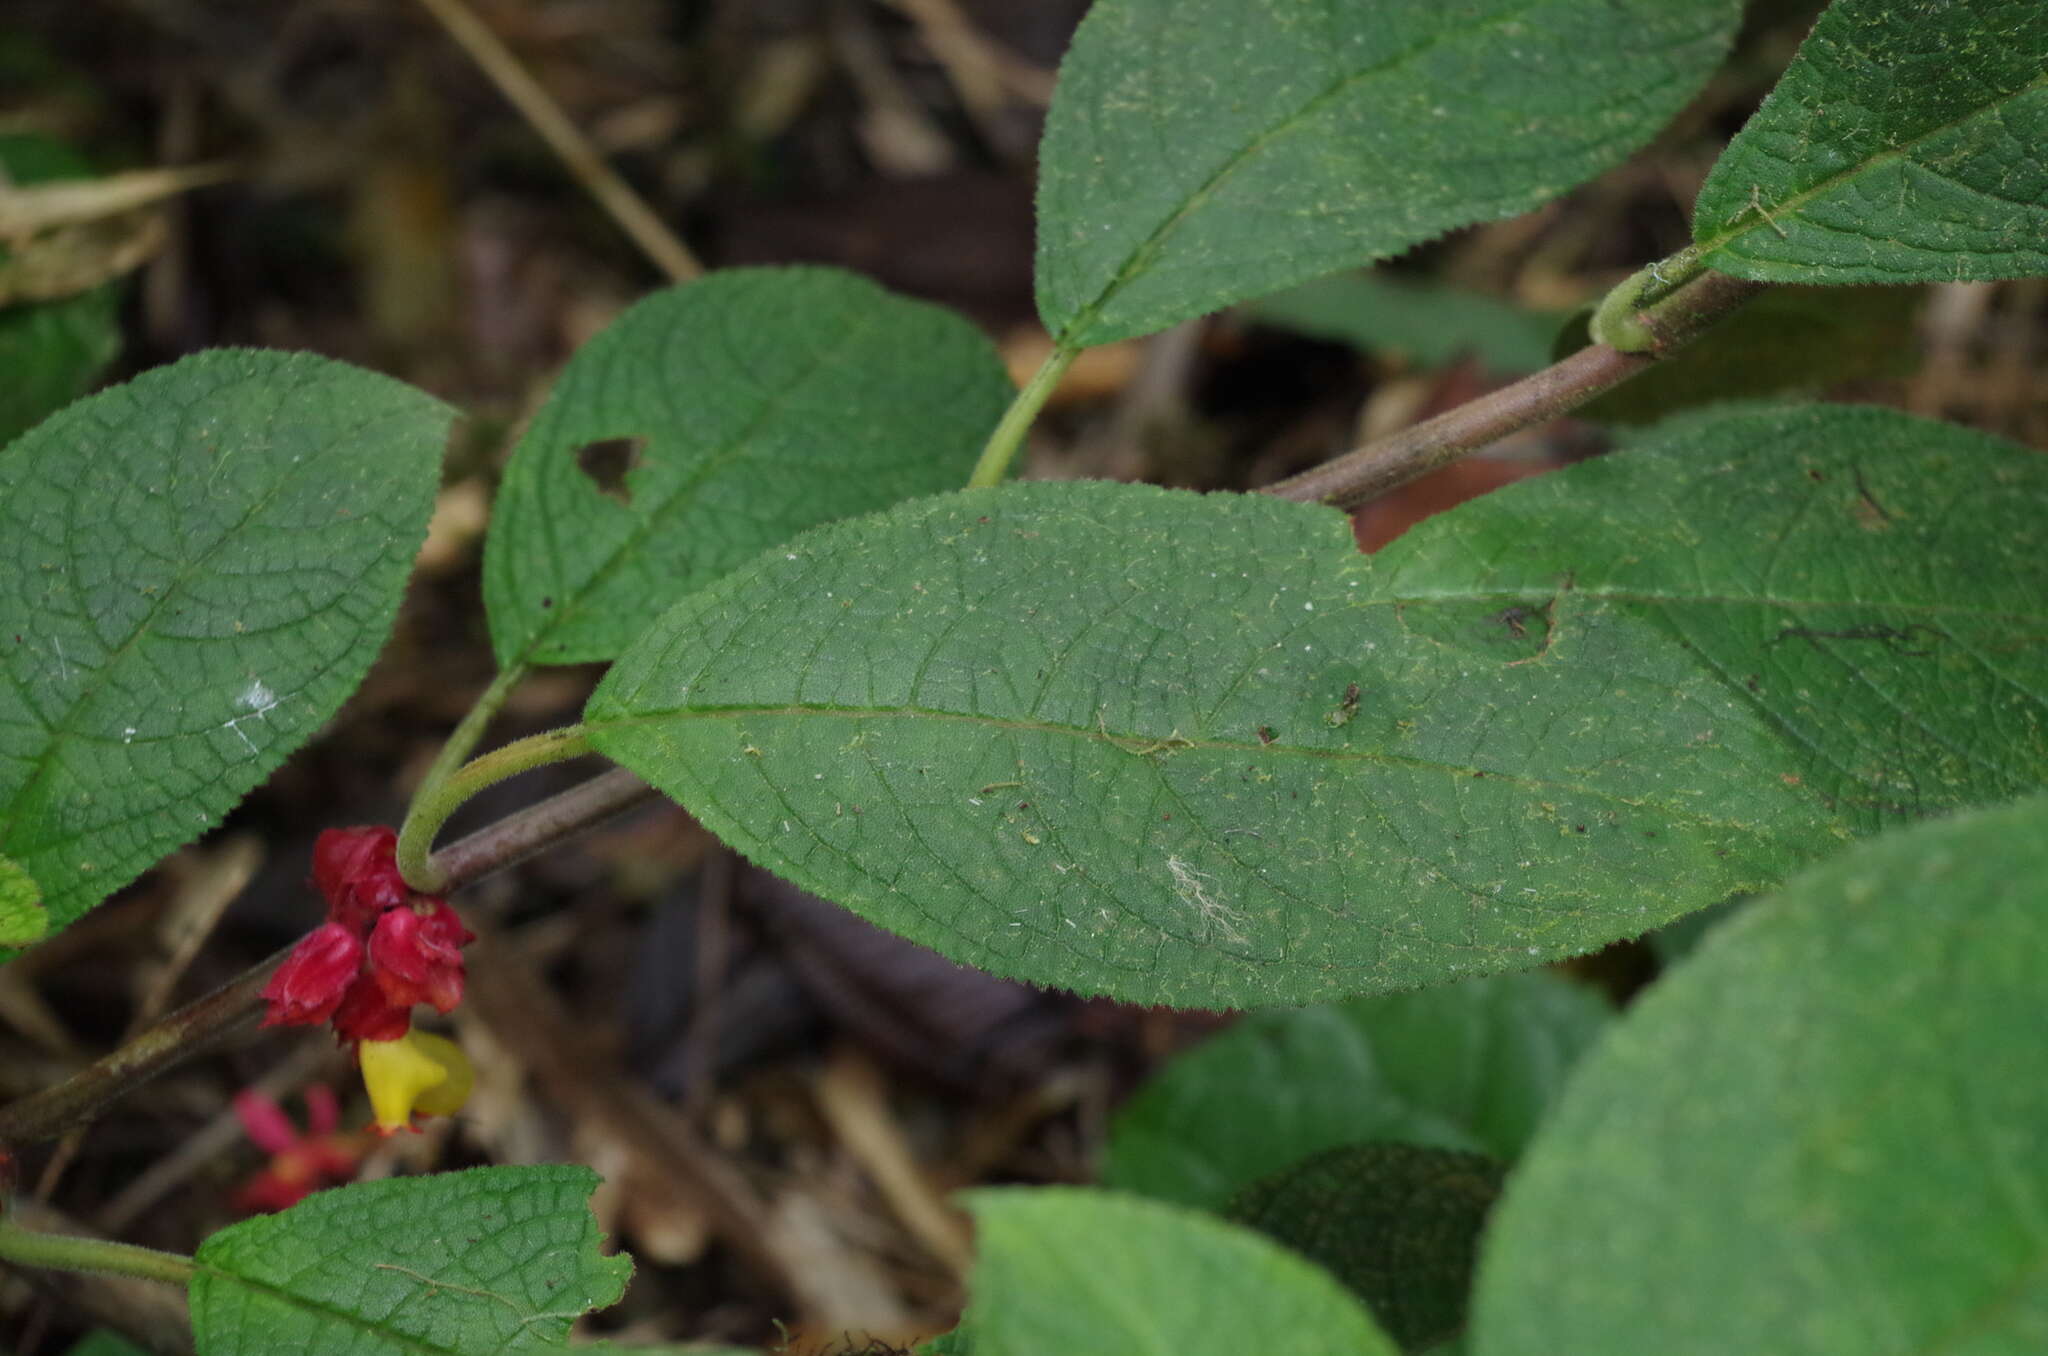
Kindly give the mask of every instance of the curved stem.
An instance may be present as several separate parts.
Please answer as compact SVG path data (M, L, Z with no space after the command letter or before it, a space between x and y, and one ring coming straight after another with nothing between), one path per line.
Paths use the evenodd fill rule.
M991 435L967 483L968 488L985 488L1000 484L1005 477L1016 452L1035 417L1081 350L1057 346L1018 394Z
M406 842L417 842L420 830L414 825L424 806L435 798L445 783L459 771L527 669L524 663L515 663L500 671L450 734L427 771L408 808L406 820L401 828L398 860L402 874L415 889L424 888L414 877L414 867L425 860L424 848L430 845L431 832L412 866L408 864Z
M423 893L438 894L449 888L447 873L431 859L432 841L449 816L467 800L493 784L534 768L574 758L592 751L583 727L579 725L542 733L509 743L471 762L437 782L424 785L416 793L398 842L397 861L407 883Z
M1302 502L1323 502L1351 509L1519 430L1562 415L1670 356L1744 304L1767 285L1708 272L1630 318L1647 338L1642 351L1630 352L1598 342L1535 374L1413 426L1374 441L1319 466L1265 488L1264 492Z
M198 1270L190 1257L101 1239L28 1231L10 1222L0 1221L0 1261L13 1265L129 1276L183 1286Z

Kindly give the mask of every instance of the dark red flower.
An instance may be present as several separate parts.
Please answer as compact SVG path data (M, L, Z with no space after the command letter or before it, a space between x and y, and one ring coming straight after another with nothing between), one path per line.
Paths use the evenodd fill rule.
M380 914L405 903L412 897L396 863L397 833L386 825L324 830L316 840L313 855L314 882L328 902L330 920L347 926L360 937L366 935Z
M390 1002L407 1005L426 1001L445 1014L460 1002L465 979L461 947L474 938L444 900L422 896L409 907L388 910L379 918L368 942L371 970Z
M333 1015L333 1025L338 1039L344 1042L397 1040L410 1030L410 1003L392 1003L373 974L367 972L360 975L349 988Z
M351 929L330 921L303 937L263 988L262 996L269 1008L262 1025L319 1024L334 1015L359 973L366 948Z

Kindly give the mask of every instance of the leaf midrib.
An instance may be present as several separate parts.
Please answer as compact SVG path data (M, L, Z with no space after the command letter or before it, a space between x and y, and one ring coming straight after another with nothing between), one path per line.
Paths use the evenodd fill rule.
M1614 791L1484 767L1460 765L1363 748L1319 749L1274 740L1271 744L1212 738L1190 739L1176 734L1123 734L1085 726L912 707L844 707L825 704L684 706L628 716L586 719L582 728L596 734L687 721L711 721L769 717L819 717L850 720L900 719L970 725L985 729L1072 737L1113 748L1137 758L1165 758L1181 752L1201 750L1251 754L1293 754L1335 763L1362 763L1467 778L1483 773L1485 779L1531 792L1568 793L1636 808L1648 808L1698 824L1737 827L1739 823L1703 814L1695 807L1667 803L1648 797L1629 797Z
M1727 248L1731 243L1748 237L1774 223L1784 224L1778 219L1789 214L1796 214L1817 198L1883 164L1905 158L1922 144L1994 112L2034 90L2048 87L2048 71L2041 76L1959 117L1938 125L1891 149L1879 152L1816 183L1812 187L1771 205L1767 217L1746 207L1733 220L1751 219L1751 223L1740 228L1724 229L1721 234L1708 240L1696 240L1695 247L1702 257Z

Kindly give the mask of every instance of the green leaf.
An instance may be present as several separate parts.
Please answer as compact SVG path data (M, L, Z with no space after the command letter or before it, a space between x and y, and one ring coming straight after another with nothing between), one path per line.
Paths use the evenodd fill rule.
M86 392L119 353L121 342L119 327L120 285L108 284L62 300L0 307L0 370L9 374L0 387L0 445L8 442Z
M396 381L312 356L225 349L197 355L72 405L0 451L0 847L40 883L52 927L62 927L169 851L210 827L336 711L364 674L388 628L428 517L450 413L441 403Z
M39 940L47 929L47 916L41 901L41 893L34 879L18 865L6 857L0 857L0 946L20 948Z
M2039 798L1890 835L1853 849L1716 929L1694 957L1646 994L1579 1073L1508 1187L1483 1254L1473 1322L1478 1356L1639 1356L1649 1333L1660 1356L1770 1351L1775 1356L1905 1356L1909 1353L2033 1353L2048 1349L2048 1213L2048 1099L2039 1022L2048 994L2048 799Z
M1120 1110L1112 1126L1103 1174L1105 1185L1201 1208L1219 1209L1243 1186L1320 1151L1362 1140L1393 1140L1482 1152L1509 1161L1517 1157L1578 1058L1611 1017L1609 1005L1585 988L1541 972L1500 976L1347 1003L1254 1013L1172 1061Z
M70 1349L66 1356L149 1356L144 1350L115 1333L102 1329L89 1334Z
M1366 5L1323 0L1097 0L1078 30L1061 70L1041 149L1036 295L1042 320L1062 346L1078 347L1151 332L1231 303L1395 254L1449 228L1526 211L1617 163L1685 105L1725 54L1742 8L1735 0L1406 0Z
M1636 450L1514 486L1415 529L1374 559L1359 555L1341 513L1277 500L1093 483L1033 483L935 498L793 540L673 608L616 664L585 711L594 746L652 781L755 861L912 939L997 974L1148 1003L1228 1007L1310 1001L1525 967L1639 933L1729 895L1770 885L1852 835L1959 805L2006 799L2048 782L2048 649L2027 639L2048 632L2048 459L1987 437L1875 409L1821 408L1729 412L1689 421Z
M1766 291L1695 343L1574 412L1576 417L1630 424L1651 423L1675 412L1711 403L1794 392L1817 392L1842 383L1902 377L1912 372L1919 361L1914 336L1915 320L1923 294L1919 288L1825 288L1785 287Z
M1550 364L1553 341L1566 316L1527 310L1496 298L1434 282L1381 273L1347 273L1321 279L1243 305L1238 313L1251 320L1349 344L1367 351L1397 353L1425 366L1445 364L1469 352L1494 373L1530 372Z
M1839 284L1982 280L2048 273L2048 163L2039 152L2048 139L2048 7L2035 0L1838 0L1820 18L1781 82L1715 166L1694 207L1694 236L1707 266L1741 277L1767 281Z
M642 300L576 353L517 448L497 499L485 559L485 591L498 663L567 663L612 659L669 603L805 527L959 486L1014 391L991 344L964 319L933 306L897 297L855 275L819 268L729 270ZM579 451L607 442L638 459L611 494L579 464Z
M1225 1218L1263 1233L1329 1271L1364 1301L1380 1324L1404 1351L1419 1351L1456 1336L1463 1326L1480 1232L1502 1185L1503 1167L1482 1155L1397 1143L1361 1143L1330 1149L1249 1186L1230 1201Z
M62 300L0 307L0 371L8 375L0 384L0 445L4 445L61 407L82 395L120 352L119 310L122 287L108 284ZM37 136L0 134L0 170L17 185L91 176L88 162L59 143Z
M1257 1234L1202 1213L1137 1198L1073 1187L970 1191L964 1198L976 1220L978 1257L969 1285L973 1356L1211 1356L1391 1356L1397 1350L1348 1292L1331 1276Z
M249 1220L216 1233L201 1244L190 1292L195 1337L206 1356L275 1356L281 1352L316 1352L323 1356L478 1356L560 1349L578 1316L618 1301L633 1268L629 1257L599 1255L600 1232L586 1202L600 1178L585 1167L485 1167L421 1178L393 1179L322 1192L279 1214Z

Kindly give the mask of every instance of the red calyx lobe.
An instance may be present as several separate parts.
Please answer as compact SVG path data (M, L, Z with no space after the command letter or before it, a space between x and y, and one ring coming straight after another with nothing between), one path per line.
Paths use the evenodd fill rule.
M411 906L389 910L379 918L368 942L372 973L388 999L397 1004L429 1003L444 1014L460 1003L465 978L460 948L474 938L444 900L424 897Z
M354 828L325 830L317 837L313 854L314 883L329 903L329 919L347 926L360 937L365 935L381 913L407 902L412 896L396 864L397 832L386 826L359 826Z
M261 991L269 1009L262 1025L319 1024L334 1014L358 975L365 952L364 943L346 927L330 921L302 938Z
M409 1030L411 1005L426 1001L445 1014L460 1002L465 980L460 948L474 938L443 899L415 894L405 885L395 859L397 833L384 825L325 830L316 841L313 854L314 882L328 902L328 922L303 939L263 990L269 1009L264 1025L317 1024L332 1019L338 1037L345 1041L399 1039Z

